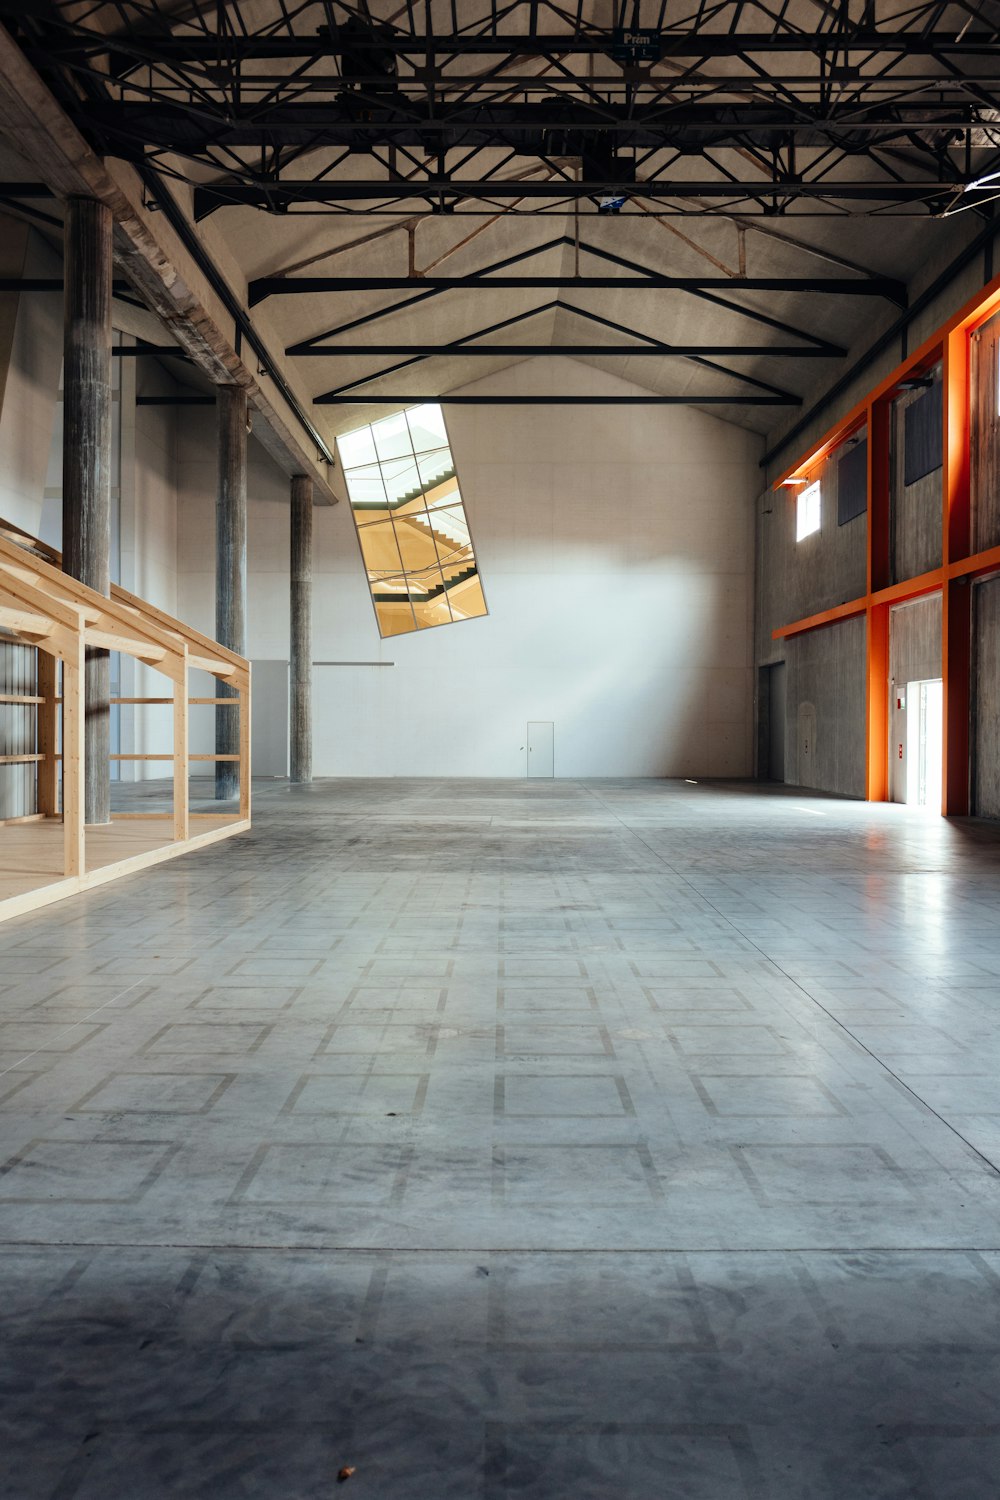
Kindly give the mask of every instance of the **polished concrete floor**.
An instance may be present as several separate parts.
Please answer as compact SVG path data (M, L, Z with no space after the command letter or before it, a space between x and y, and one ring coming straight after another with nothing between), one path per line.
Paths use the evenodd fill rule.
M0 928L0 1495L11 1500L318 1500L352 1466L346 1494L388 1500L997 1500L1000 1480L1000 829L773 788L669 782L354 782L262 787L252 834Z

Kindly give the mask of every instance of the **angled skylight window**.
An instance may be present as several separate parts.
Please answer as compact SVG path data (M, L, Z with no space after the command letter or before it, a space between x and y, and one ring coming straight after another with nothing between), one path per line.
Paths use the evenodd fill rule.
M342 435L337 442L379 628L383 638L484 615L487 611L466 515L440 405L427 403Z

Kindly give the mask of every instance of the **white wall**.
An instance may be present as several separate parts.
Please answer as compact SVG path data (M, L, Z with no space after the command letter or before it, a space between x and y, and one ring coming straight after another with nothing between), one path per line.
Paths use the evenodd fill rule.
M35 535L40 535L44 491L57 406L62 353L62 293L58 292L0 293L0 517ZM19 222L0 217L0 266L5 276L61 277L61 259L32 231Z
M321 776L451 775L521 777L525 770L525 725L530 718L555 721L556 776L747 775L751 773L751 577L753 500L759 486L759 438L689 408L451 407L446 415L490 611L489 617L380 642L348 506L316 510L313 657L338 662L393 662L393 666L321 666L314 668L315 774ZM260 659L288 656L288 480L258 451L251 465L249 516L249 654ZM196 437L189 421L180 467L180 615L212 632L214 438L210 412ZM639 389L574 361L537 360L479 382L467 391L631 392Z

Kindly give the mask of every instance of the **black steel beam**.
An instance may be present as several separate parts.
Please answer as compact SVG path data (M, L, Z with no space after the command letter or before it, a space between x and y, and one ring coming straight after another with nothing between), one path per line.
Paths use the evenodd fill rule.
M239 340L245 339L259 361L263 370L272 380L298 423L324 460L331 464L335 461L331 449L295 396L281 370L224 276L218 268L182 209L155 172L148 168L141 168L140 175L147 191L156 203L233 319L239 348Z
M388 357L413 355L425 358L438 356L525 357L550 355L557 356L659 357L730 356L762 356L780 358L807 358L830 357L827 351L808 346L756 345L734 344L712 345L643 344L639 345L573 344L479 345L462 343L437 345L423 344L375 345L321 345L294 349L297 354L318 357Z
M797 293L879 297L905 304L904 284L892 278L734 277L716 276L680 277L650 273L639 276L509 276L475 273L465 277L409 277L403 276L287 277L259 278L249 284L249 302L252 307L270 296L381 291L389 292L431 289L449 291L473 289L494 290L676 290L686 292L708 290Z
M955 101L923 103L905 99L851 98L846 105L808 99L734 104L723 102L678 102L668 94L637 102L621 98L600 101L557 95L535 101L441 99L400 93L358 98L331 79L331 98L272 103L242 102L226 93L213 105L200 94L178 99L157 94L150 100L115 100L88 106L87 123L114 141L116 154L140 157L146 146L200 152L212 147L339 147L368 150L380 145L419 146L428 143L436 150L477 146L503 147L523 154L559 156L615 147L693 150L721 144L755 143L770 150L778 132L808 146L831 142L859 152L889 136L905 140L912 131L960 131L979 124L983 105L970 95ZM253 81L243 78L241 93Z
M430 404L461 406L648 406L702 405L753 406L800 406L801 398L789 394L777 395L650 395L606 396L578 395L461 395L388 395L381 396L324 396L313 399L316 405L355 406L405 406Z
M0 292L51 292L63 290L63 278L33 277L0 277ZM115 279L111 285L114 292L132 292L131 284L125 280Z
M0 185L0 196L11 199L21 198L36 199L52 199L55 195L46 184L33 182L2 181Z
M141 395L136 397L136 406L213 406L217 403L215 396L201 395Z
M611 54L615 46L614 32L591 27L574 32L481 34L472 31L428 35L384 31L381 25L367 36L358 28L339 36L336 29L301 34L241 35L229 30L224 36L143 34L138 23L116 36L79 29L63 37L50 30L46 38L46 52L53 60L77 59L86 46L99 44L102 52L143 65L155 62L228 66L264 59L326 60L348 50L353 54L380 53L440 62L462 55L538 57ZM823 31L779 30L762 32L708 31L696 26L662 31L659 38L661 58L691 58L700 62L753 54L812 54L840 64L844 54L890 54L898 57L975 58L989 54L997 43L996 32L979 29L958 34L953 30L914 31L835 26ZM372 76L385 87L388 81L384 72Z
M123 358L139 358L143 357L174 358L189 362L191 357L177 345L165 345L161 346L140 344L132 346L114 346L111 352L114 357Z
M283 213L296 204L334 204L368 201L430 198L442 203L459 200L582 199L628 194L649 198L690 198L727 200L820 199L847 201L916 203L931 199L947 199L964 188L961 180L916 182L882 181L817 181L644 180L640 183L611 179L588 181L561 179L522 181L453 178L436 176L419 179L353 180L282 180L248 183L237 181L194 188L194 217L199 220L224 207L245 206Z

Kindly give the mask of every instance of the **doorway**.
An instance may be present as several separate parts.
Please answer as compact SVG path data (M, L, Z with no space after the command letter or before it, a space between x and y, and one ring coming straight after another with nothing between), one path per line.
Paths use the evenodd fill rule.
M940 678L907 683L907 735L906 764L907 772L906 803L940 813L942 792L943 683Z
M943 682L939 677L909 681L894 688L891 717L893 735L891 749L891 800L939 813L941 806L943 763Z
M529 721L527 725L527 777L532 778L554 778L554 723L550 721Z
M787 710L786 667L784 661L759 668L758 682L758 779L784 783L785 779L785 735Z

